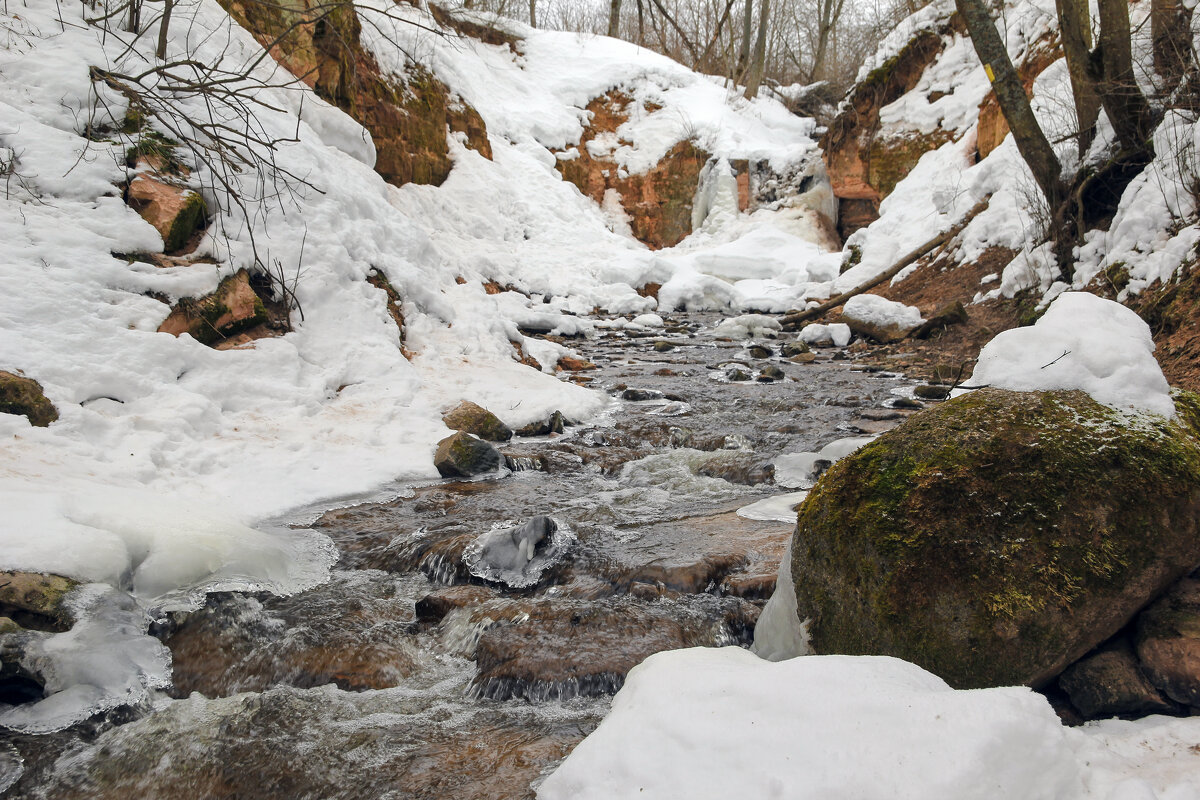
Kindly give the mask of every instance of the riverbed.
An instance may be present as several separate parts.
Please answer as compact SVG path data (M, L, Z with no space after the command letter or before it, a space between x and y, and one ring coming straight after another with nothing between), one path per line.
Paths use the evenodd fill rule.
M695 646L748 646L792 529L785 513L738 515L738 509L797 488L776 482L774 463L780 455L811 451L842 437L872 435L896 424L907 411L890 408L903 389L898 376L858 367L839 348L815 349L815 358L787 359L779 351L790 336L732 339L716 335L717 314L676 314L661 329L601 328L597 337L567 342L596 368L563 375L618 398L602 418L569 422L561 434L519 437L500 446L507 466L495 475L464 481L429 481L396 486L368 501L300 511L279 522L324 533L341 554L329 583L290 597L237 593L210 594L205 608L165 619L152 628L173 653L173 685L149 706L119 710L55 735L10 737L0 756L24 761L24 772L8 796L16 798L240 797L523 798L600 722L628 670L654 651ZM482 578L471 561L472 544L489 531L518 525L542 514L558 526L542 569L527 586Z

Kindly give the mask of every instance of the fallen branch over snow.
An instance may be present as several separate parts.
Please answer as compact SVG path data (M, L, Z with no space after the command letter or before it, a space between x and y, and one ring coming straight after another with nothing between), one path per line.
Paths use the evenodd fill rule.
M969 223L989 205L990 196L980 201L957 223L949 229L939 234L910 252L885 271L851 290L836 296L814 308L799 312L790 313L782 318L781 323L784 329L794 329L803 323L818 318L828 311L843 305L846 301L875 287L890 279L937 247L945 244L962 232Z

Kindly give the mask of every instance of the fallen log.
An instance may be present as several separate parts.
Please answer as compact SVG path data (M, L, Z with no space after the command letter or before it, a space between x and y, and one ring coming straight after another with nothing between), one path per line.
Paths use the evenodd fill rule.
M892 266L883 272L851 290L838 295L811 309L787 314L780 320L784 330L793 329L804 323L817 318L832 309L839 307L854 296L864 293L888 280L936 248L947 243L963 231L968 224L989 205L990 195L975 205L958 223L908 253Z

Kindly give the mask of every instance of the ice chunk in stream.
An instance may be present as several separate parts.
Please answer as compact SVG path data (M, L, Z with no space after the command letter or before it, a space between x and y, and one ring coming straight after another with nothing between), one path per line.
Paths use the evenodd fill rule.
M23 733L42 734L60 730L104 711L149 700L152 690L170 685L170 653L159 640L146 634L147 620L145 612L130 595L103 584L90 584L79 587L67 601L76 622L69 631L53 634L33 630L4 636L5 649L17 653L20 666L43 682L46 696L37 702L12 706L0 703L0 726Z
M815 483L823 469L874 440L875 436L841 438L829 443L819 451L784 454L774 460L776 485L786 488L810 489Z
M769 497L746 506L737 509L737 515L744 518L761 521L773 521L794 525L796 521L796 508L808 495L808 491L799 491Z
M463 559L471 573L482 579L503 583L515 589L535 584L546 570L562 559L575 537L569 531L550 517L539 515L516 527L510 523L501 523L479 537L466 548Z
M778 661L811 654L807 629L809 621L800 621L791 569L793 538L788 541L778 569L776 587L763 610L755 627L751 651L760 657L770 661Z

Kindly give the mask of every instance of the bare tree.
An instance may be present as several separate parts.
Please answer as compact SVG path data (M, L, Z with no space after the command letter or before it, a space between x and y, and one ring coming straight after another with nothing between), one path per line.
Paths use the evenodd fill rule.
M764 76L766 57L766 45L769 20L769 0L760 0L759 13L759 23L751 65L744 95L748 99L756 96Z

